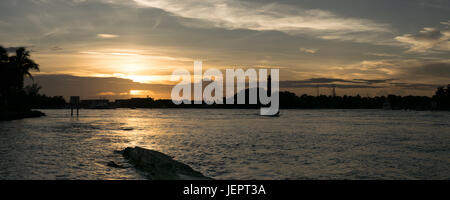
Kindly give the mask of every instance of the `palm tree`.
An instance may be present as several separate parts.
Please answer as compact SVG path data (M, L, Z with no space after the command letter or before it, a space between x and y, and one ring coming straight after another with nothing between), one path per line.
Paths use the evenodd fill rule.
M14 84L17 88L18 89L22 89L24 84L24 78L28 76L29 78L33 79L33 77L30 72L31 70L38 71L39 71L39 65L33 61L30 57L30 52L28 51L23 47L16 48L16 52L15 56L13 56L9 57L9 64L12 69L12 73Z
M28 96L36 96L40 93L39 92L42 88L42 87L35 83L34 83L30 85L28 85L24 88L25 92Z
M1 46L0 47L0 106L4 104L5 104L6 98L6 93L10 85L9 80L9 59L8 54L6 49Z
M435 93L434 97L433 95L433 100L435 100L437 104L440 109L449 110L450 110L450 83L446 88L444 87L439 87Z
M9 58L8 57L7 51L4 47L3 49L3 46L0 46L0 62L2 65L3 68L3 64L8 62Z
M30 57L30 52L23 47L16 48L15 56L9 56L7 49L0 46L0 107L9 107L11 103L16 102L22 98L20 97L24 92L24 78L27 77L33 78L30 72L33 70L35 71L39 71L39 65L34 62Z

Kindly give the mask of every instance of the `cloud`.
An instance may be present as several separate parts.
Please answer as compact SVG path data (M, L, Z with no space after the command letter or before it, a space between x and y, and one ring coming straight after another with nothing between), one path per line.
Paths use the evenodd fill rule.
M81 53L81 54L98 55L105 55L122 56L134 56L139 54L130 53L114 52L103 52L87 51L83 51L79 53Z
M5 48L8 53L12 53L17 52L15 51L19 48L17 47L7 47Z
M164 98L170 98L170 93L174 84L149 84L134 82L128 79L112 77L87 77L57 74L48 74L46 75L35 75L35 82L43 87L42 93L51 96L63 96L67 98L70 96L80 96L84 99L104 97L110 99L121 99L130 98L138 96L150 96L157 99ZM447 82L438 83L416 82L411 81L386 78L387 79L348 79L323 77L321 78L314 78L302 80L280 81L280 86L281 90L286 90L291 91L304 88L330 88L353 89L364 89L363 91L370 89L375 89L378 91L391 88L414 90L415 89L431 92L438 86L446 85ZM410 70L412 74L418 71L424 70L418 66ZM26 84L32 83L28 78ZM301 90L300 93L307 91Z
M440 86L444 85L446 84L438 84L418 83L402 81L399 81L395 79L375 79L371 80L363 79L351 79L347 80L343 79L327 78L316 78L312 79L295 81L280 81L280 88L288 89L301 88L330 88L353 89L390 89L394 88L401 89L414 89L431 91Z
M450 20L449 20L445 22L439 22L442 24L448 26L450 26Z
M369 53L364 53L364 55L372 56L381 57L402 57L399 55L393 54L383 53L379 53L367 52Z
M80 96L84 99L89 98L99 98L99 96L108 96L108 98L115 99L130 98L140 94L147 95L146 91L151 91L153 92L151 96L157 98L169 98L172 85L158 84L148 84L135 82L129 79L110 77L86 77L69 75L59 74L54 74L40 75L38 74L34 76L34 82L37 83L43 87L42 93L51 96L62 96L66 98L70 96ZM32 84L31 80L27 79L25 84Z
M101 49L84 51L78 52L82 54L108 56L143 56L149 59L159 60L176 61L182 61L191 62L194 60L193 59L182 57L178 57L164 56L155 54L155 50L134 49L121 49L115 48L117 49Z
M295 81L289 82L281 81L280 84L280 88L288 88L286 89L295 88L318 88L316 87L325 88L343 88L347 89L366 88L372 88L376 89L381 88L385 88L380 86L375 86L359 84L322 84L324 83L318 84L304 84L298 83Z
M450 83L450 59L430 58L417 58L413 59L393 58L391 59L369 60L365 60L354 64L350 64L345 66L341 66L338 70L330 71L329 76L330 74L336 79L325 79L326 83L331 84L331 80L334 83L354 84L376 86L391 87L400 87L402 82L404 85L409 85L408 89L414 89L413 85L422 90L426 85L430 89L432 89L439 85L446 85ZM315 81L312 78L311 81Z
M372 88L378 88L382 86L373 86L374 84L378 84L389 83L395 80L396 79L352 79L330 78L312 78L310 79L294 81L281 81L282 85L286 87L288 86L293 87L299 87L297 86L306 87L306 86L313 87L323 85L333 86L345 88L365 88L363 87Z
M315 84L320 83L330 83L339 82L348 83L352 83L352 81L348 81L343 79L331 78L310 78L312 79L308 79L300 81L295 81L298 83L311 83Z
M426 53L434 51L450 51L450 30L439 30L435 28L424 27L419 33L415 34L406 34L401 36L397 36L395 39L398 41L403 43L409 46L408 52L422 53Z
M116 38L120 36L112 34L97 34L97 37L101 38L106 39Z
M450 11L450 6L449 8L448 4L444 4L447 2L443 0L432 1L428 0L426 1L420 1L419 5L425 7L427 7L435 9L439 9L447 11Z
M129 93L125 92L121 93L109 92L101 92L96 95L101 96L126 96L130 95Z
M371 85L371 84L388 83L389 83L395 80L396 79L354 79L351 81L358 82L359 82Z
M448 83L449 78L445 79L444 70L427 66L433 63L446 63L439 61L419 61L418 56L405 54L404 50L412 48L413 44L397 41L394 36L405 37L413 41L422 40L419 36L424 23L445 21L437 27L440 36L445 35L447 17L430 15L427 21L404 23L405 16L415 12L388 13L382 17L373 13L365 13L360 6L346 7L341 3L322 3L302 4L306 1L291 1L287 4L264 1L236 1L232 0L194 1L151 1L156 5L145 5L146 0L136 1L103 0L81 1L37 0L29 1L6 0L0 2L0 13L1 23L0 36L4 46L26 46L38 52L31 55L42 66L41 70L47 73L64 73L82 76L96 76L100 74L138 81L156 83L153 77L169 77L172 69L181 68L192 70L192 59L199 58L204 60L205 68L248 67L259 65L282 68L280 78L285 80L325 81L319 84L370 84L356 79L373 80L396 79L403 82ZM329 82L325 80L307 80L312 77L332 77L345 80L340 82ZM128 92L130 88L117 91L105 87L89 95L112 91L116 94ZM370 45L388 39L401 46L386 46ZM96 34L106 34L118 36L118 38L103 39ZM425 52L439 51L445 44L432 47ZM418 28L408 37L404 36L411 27ZM391 6L391 3L372 3L381 7ZM368 42L372 44L355 44L351 42L342 41ZM434 57L449 57L442 52ZM145 91L153 88L140 88ZM379 59L362 61L360 59ZM440 39L429 37L433 41ZM430 55L421 55L428 59ZM433 69L434 75L427 69ZM391 31L400 32L394 35Z
M431 63L426 63L421 65L415 66L411 68L406 69L410 74L414 74L417 76L425 75L427 76L431 76L437 78L449 78L450 76L450 62L429 62Z
M230 0L216 0L210 1L196 0L188 1L166 0L133 0L140 6L158 8L177 16L190 19L194 19L208 22L213 26L232 30L239 29L244 29L260 31L280 31L292 35L300 35L304 34L318 37L324 39L342 40L360 42L378 42L381 40L379 36L391 32L388 25L377 23L371 20L359 18L343 17L326 10L314 9L305 9L295 6L287 5L276 3L265 4L254 2ZM192 25L191 22L186 25ZM116 1L107 1L110 2L118 2Z
M10 24L4 21L0 20L0 27L4 26L5 27L9 25Z
M406 89L424 90L433 90L444 85L438 84L434 84L416 83L403 83L399 82L401 83L392 83L391 86Z
M381 85L379 84L391 82L393 80L391 79L368 80L362 79L348 79L350 80L335 78L311 78L311 79L292 81L280 81L280 88L311 88L320 87L333 88L331 87L340 88L383 88L389 85Z
M304 48L300 48L299 50L304 53L315 54L318 50L319 49L314 49Z

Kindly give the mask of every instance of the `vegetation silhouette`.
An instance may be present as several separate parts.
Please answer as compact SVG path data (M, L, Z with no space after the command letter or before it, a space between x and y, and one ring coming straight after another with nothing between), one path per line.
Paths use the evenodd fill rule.
M39 65L32 60L30 56L30 52L23 47L14 48L16 53L10 56L6 48L0 47L0 120L7 120L28 117L43 116L43 113L36 111L31 111L32 108L67 108L67 103L64 98L60 96L50 97L38 93L42 87L35 83L24 87L24 80L27 76L33 80L32 71L39 71ZM321 95L319 96L304 95L298 96L292 92L284 91L280 92L280 109L379 109L383 108L396 109L429 110L450 110L450 84L445 87L439 87L433 97L419 96L400 96L394 95L370 97L352 96ZM170 99L156 100L149 98L134 98L126 100L118 100L109 103L108 108L259 108L264 105L258 102L257 104L249 104L249 96L250 90L257 90L256 93L260 92L258 88L251 88L240 91L233 96L235 104L215 104L209 105L204 102L201 104L187 104L175 105ZM237 104L237 95L244 92L245 98L245 104ZM227 102L224 97L223 102Z
M390 109L399 110L450 110L450 84L446 88L442 87L438 88L435 95L433 97L421 96L400 96L394 95L370 97L363 97L359 95L353 96L339 96L329 95L331 96L322 95L318 96L304 95L298 96L294 93L287 91L283 91L279 93L280 101L280 108L283 109L383 109L387 103ZM110 103L110 108L215 108L246 109L251 108L257 109L264 105L259 102L256 104L249 104L249 91L255 89L259 91L256 87L239 92L240 93L245 93L245 104L237 104L237 94L233 96L235 104L215 104L209 105L204 102L201 104L194 104L193 100L190 104L184 104L176 105L169 99L155 100L151 98L135 98L127 100L120 100ZM225 97L222 102L226 102Z
M31 111L31 108L35 107L39 107L42 102L47 103L50 105L65 104L63 97L57 97L49 98L44 95L39 95L38 93L41 87L36 84L34 84L24 87L24 79L27 77L33 79L31 72L34 71L39 71L39 65L32 60L30 56L30 52L23 47L14 48L15 50L15 54L10 56L7 49L1 46L0 47L0 120L9 120L27 117L34 117L43 116L43 113L36 111Z
M439 87L436 92L434 96L432 97L433 99L433 103L436 108L436 109L445 110L450 110L450 83L446 88L444 87Z

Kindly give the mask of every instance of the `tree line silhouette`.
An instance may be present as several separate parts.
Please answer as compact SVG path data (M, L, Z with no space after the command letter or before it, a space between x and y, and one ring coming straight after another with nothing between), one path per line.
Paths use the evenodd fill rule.
M41 87L34 83L24 87L24 80L27 76L33 80L32 71L39 71L39 65L30 58L30 52L23 47L15 48L15 53L11 55L6 49L0 46L0 119L17 118L25 117L34 114L30 110L33 108L63 108L67 107L67 103L62 96L49 97L45 95L39 94ZM298 96L291 92L286 91L280 92L280 108L289 109L382 109L380 108L395 109L432 110L450 110L450 84L445 87L438 87L433 97L419 96L400 96L394 95L370 97L352 96L331 96L322 95L318 96L304 95ZM236 104L232 105L222 104L218 104L208 105L204 103L200 105L196 104L187 104L176 105L170 100L154 100L151 98L135 98L127 100L120 100L120 103L110 102L110 108L120 107L139 108L259 108L263 105L259 103L254 105L248 104L249 89L239 92L245 92L246 100L246 104L240 105ZM35 112L34 115L42 115ZM234 96L236 103L237 95Z
M331 96L322 95L318 96L304 95L298 96L294 93L286 91L282 91L279 95L280 99L280 108L283 109L384 109L391 109L398 110L402 109L419 110L450 110L450 85L443 87L439 87L433 97L421 96L400 96L394 95L370 97L363 97L359 95L353 96ZM134 98L126 100L119 100L115 102L110 102L109 108L235 108L239 109L252 108L259 108L264 105L260 103L254 104L249 104L249 89L245 89L245 104L237 104L237 95L233 96L235 104L215 104L209 105L204 102L201 104L194 104L193 100L190 104L184 104L176 105L169 99L154 100L153 98ZM225 97L222 102L226 102Z

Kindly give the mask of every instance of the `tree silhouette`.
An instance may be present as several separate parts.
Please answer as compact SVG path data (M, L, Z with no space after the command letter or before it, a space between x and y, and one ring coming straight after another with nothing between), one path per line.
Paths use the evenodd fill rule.
M437 89L434 96L433 95L433 100L437 103L438 109L449 110L450 110L450 84L445 88L446 87L441 87L437 88Z
M17 110L20 106L21 101L24 97L25 93L24 88L24 78L27 77L33 78L30 71L39 71L39 65L34 62L30 57L30 52L23 47L16 48L15 55L9 56L7 49L0 46L0 106L4 107L4 109L8 108Z
M12 73L15 75L14 77L17 82L15 86L19 88L23 88L23 84L25 76L26 77L33 79L33 78L30 72L31 70L38 71L39 71L39 65L34 62L30 57L30 52L23 47L16 48L16 52L14 56L9 57L9 64L12 69Z
M9 72L10 70L9 63L9 59L8 54L6 49L1 46L0 47L0 100L2 100L2 102L1 102L2 104L5 99L5 98L7 91L10 86L9 77L7 77L11 74Z
M0 62L2 65L3 68L3 64L8 63L9 59L8 57L7 50L1 46L0 47Z
M40 93L39 92L42 88L42 87L35 83L34 83L30 85L27 85L25 88L25 93L30 96L36 96Z

